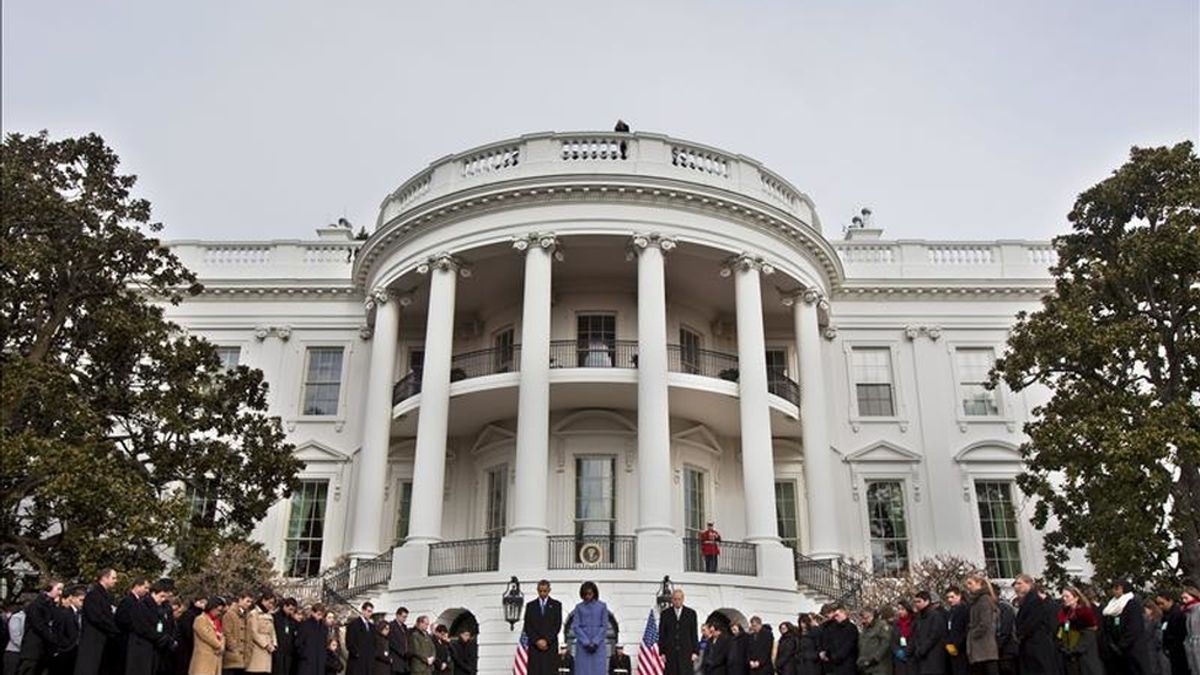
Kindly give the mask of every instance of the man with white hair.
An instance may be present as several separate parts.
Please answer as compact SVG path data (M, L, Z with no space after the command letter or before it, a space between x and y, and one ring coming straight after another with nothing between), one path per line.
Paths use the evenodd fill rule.
M691 675L694 671L694 665L699 658L697 618L694 610L684 605L685 594L681 588L674 588L671 597L671 605L662 613L658 644L660 651L665 657L664 675Z

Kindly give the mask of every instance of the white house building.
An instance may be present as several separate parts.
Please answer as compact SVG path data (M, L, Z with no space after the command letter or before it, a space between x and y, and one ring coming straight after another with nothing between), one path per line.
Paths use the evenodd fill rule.
M595 580L613 615L614 639L634 644L666 575L702 616L714 610L778 622L848 589L855 559L884 575L928 555L947 551L984 562L995 578L1041 569L1040 537L1028 524L1029 506L1014 485L1023 425L1037 400L982 385L1019 310L1031 310L1049 289L1054 251L1046 241L885 241L868 220L839 233L824 229L808 196L751 158L661 134L536 133L447 156L408 180L383 201L375 231L363 242L339 225L320 229L316 240L171 242L171 248L201 279L207 291L168 312L172 319L219 345L224 360L262 369L270 385L270 403L305 463L301 490L273 509L256 531L289 577L323 579L326 593L345 599L368 596L390 614L398 605L448 621L477 621L484 671L507 670L518 633L505 624L501 596L513 575L531 598L535 580L549 578L569 609L583 580ZM717 573L704 573L695 537L711 520L725 539Z

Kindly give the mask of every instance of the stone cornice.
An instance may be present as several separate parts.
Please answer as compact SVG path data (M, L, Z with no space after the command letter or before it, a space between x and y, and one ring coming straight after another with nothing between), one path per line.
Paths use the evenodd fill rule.
M361 289L345 283L322 285L283 285L265 284L257 280L248 280L244 283L236 281L231 282L227 285L214 285L206 284L202 294L191 299L218 299L230 297L258 297L288 299L298 297L309 299L322 299L344 301L361 301L366 298Z
M708 213L736 224L763 230L791 241L798 248L808 251L819 264L832 287L838 287L844 276L841 262L833 248L820 232L779 208L736 192L705 185L652 177L614 175L600 177L549 175L494 183L452 193L422 204L382 224L358 252L351 277L356 285L364 285L373 265L402 243L431 229L467 218L512 207L538 204L599 202L664 206Z
M1052 280L1015 279L1011 282L980 280L897 280L873 280L867 281L847 280L833 292L834 300L843 299L905 296L910 299L923 297L929 298L1013 299L1018 300L1038 299L1053 292L1054 285Z

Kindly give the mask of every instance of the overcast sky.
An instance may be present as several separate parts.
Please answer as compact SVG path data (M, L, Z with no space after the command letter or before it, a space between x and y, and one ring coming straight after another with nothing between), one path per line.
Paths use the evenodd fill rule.
M872 206L887 238L1045 238L1063 230L1073 197L1124 161L1131 145L1164 145L1200 136L1200 4L1195 0L1121 1L755 2L339 2L80 2L5 0L2 11L2 113L5 132L48 129L54 137L97 131L117 150L172 238L252 239L310 237L314 228L342 216L372 227L382 197L437 157L526 132L607 129L620 116L636 129L661 132L756 157L812 196L830 237L863 205Z

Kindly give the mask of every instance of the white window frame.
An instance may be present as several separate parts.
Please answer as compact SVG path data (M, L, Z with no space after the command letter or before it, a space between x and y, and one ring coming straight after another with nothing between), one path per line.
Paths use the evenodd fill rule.
M874 570L874 561L871 544L873 538L870 527L869 487L871 483L880 483L884 482L899 483L903 502L903 516L906 529L907 557L909 569L916 559L914 555L915 548L914 541L916 529L913 519L913 508L914 494L909 481L910 473L885 470L868 470L860 470L859 480L861 485L862 503L859 509L864 537L865 558L875 574L883 574L878 570Z
M353 355L353 343L349 341L313 341L300 344L300 353L301 367L298 375L299 381L295 420L306 422L328 422L344 424L347 407L347 374L351 367L351 362ZM342 364L339 381L338 401L336 415L318 415L304 414L304 403L306 395L310 349L342 348Z
M973 469L966 472L964 480L964 490L969 492L975 547L980 561L985 561L985 548L984 548L978 496L976 485L978 481L991 482L1007 482L1010 486L1010 495L1013 503L1021 572L1033 574L1030 557L1032 537L1028 518L1024 517L1026 505L1028 501L1020 490L1016 482L1017 471L990 469Z
M703 332L684 322L678 323L679 346L680 370L686 373L685 349L681 335L685 332L695 335L697 339L697 356L696 369L697 373L702 372L703 369L700 363L702 355L699 353L705 351L705 336Z
M959 366L958 349L991 349L995 359L1002 350L992 341L968 341L950 341L946 343L950 360L954 395L955 417L961 431L965 431L970 424L1006 422L1010 431L1015 431L1015 422L1012 417L1012 408L1009 404L1005 386L1000 382L994 391L997 413L993 415L966 415L962 408L963 394L962 384L963 377Z
M899 424L902 431L906 431L909 423L905 398L902 393L903 387L900 366L900 345L899 341L883 340L857 340L842 342L847 388L849 419L855 432L862 424ZM892 380L892 388L894 416L864 416L859 413L853 355L854 349L885 349L889 349Z
M326 561L331 560L331 552L335 545L330 539L331 505L338 497L335 483L336 479L336 474L321 472L304 472L298 477L299 483L324 483L326 487L326 494L323 515L322 513L321 555L317 565L317 576L326 569ZM291 570L287 554L289 537L288 532L290 527L293 505L291 496L284 502L286 506L282 523L282 534L279 560L285 574Z
M802 474L782 473L777 472L771 488L776 491L773 496L776 502L777 519L776 530L778 530L778 519L779 515L778 496L775 484L785 483L793 485L795 498L793 515L796 523L796 550L803 553L807 548L806 514L804 502L805 497Z
M490 496L488 492L488 477L491 472L502 467L506 469L505 481L506 479L504 507L505 536L511 528L513 503L511 497L513 493L512 489L515 477L514 465L515 455L511 455L512 446L505 446L510 451L503 456L479 467L479 503L477 509L477 516L479 520L479 526L476 530L479 537L485 537L489 526L488 517L488 511Z
M247 365L245 358L247 353L247 343L241 342L222 342L213 344L218 351L222 349L238 349L238 359L237 364L238 366Z
M702 487L704 494L704 505L701 521L705 524L713 520L713 508L712 503L714 496L712 473L710 469L694 462L684 462L681 467L680 496L682 519L681 531L687 536L687 497L686 493L687 487L687 474L689 470L700 474Z
M493 357L493 366L499 366L499 357L498 348L496 344L498 337L507 332L511 332L512 338L510 347L511 352L505 373L519 372L517 365L519 345L517 341L518 335L515 324L509 323L491 332L489 343L487 348L492 350L497 353ZM501 372L497 368L497 373Z
M1036 534L1027 516L1031 499L1022 492L1016 482L1016 476L1023 470L1017 452L1009 443L1001 441L983 441L972 444L954 456L960 471L962 500L966 502L971 513L971 534L973 538L973 548L979 560L985 559L978 501L975 486L977 480L1011 482L1013 500L1017 518L1017 528L1022 569L1027 573L1035 575L1040 571L1036 558L1032 555L1036 541Z

